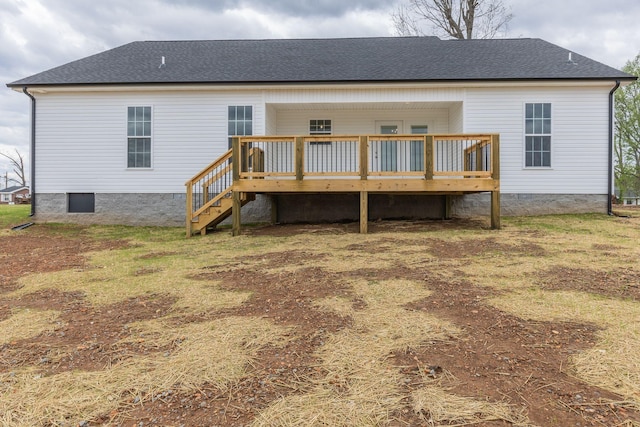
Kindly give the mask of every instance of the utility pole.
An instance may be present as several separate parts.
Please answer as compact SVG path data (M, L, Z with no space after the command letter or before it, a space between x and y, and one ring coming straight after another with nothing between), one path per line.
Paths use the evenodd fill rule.
M8 172L5 172L4 179L5 183L4 188L8 188Z

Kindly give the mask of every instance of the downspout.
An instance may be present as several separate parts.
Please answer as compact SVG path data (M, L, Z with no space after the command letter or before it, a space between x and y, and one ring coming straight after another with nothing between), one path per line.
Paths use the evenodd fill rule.
M614 93L620 86L620 80L616 80L616 84L612 89L609 94L609 149L608 182L608 191L607 212L609 216L613 215L612 203L613 191L613 176L614 172L613 167L613 147L614 125Z
M30 180L31 204L31 211L30 216L34 216L36 211L36 183L35 179L36 175L35 170L36 152L35 154L36 136L36 100L34 96L28 92L26 85L23 89L23 93L27 95L31 100L31 166Z

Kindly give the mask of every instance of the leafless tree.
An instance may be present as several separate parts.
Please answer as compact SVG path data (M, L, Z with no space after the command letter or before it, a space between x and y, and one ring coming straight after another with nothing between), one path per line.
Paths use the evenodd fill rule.
M434 35L446 38L463 39L487 39L494 38L500 33L506 33L510 21L514 16L501 0L407 0L394 11L392 17L397 35L410 36Z
M25 166L24 157L16 148L15 150L15 155L6 153L0 152L0 156L8 159L10 164L13 169L13 173L17 176L17 179L13 178L9 178L9 181L15 182L18 186L26 186Z

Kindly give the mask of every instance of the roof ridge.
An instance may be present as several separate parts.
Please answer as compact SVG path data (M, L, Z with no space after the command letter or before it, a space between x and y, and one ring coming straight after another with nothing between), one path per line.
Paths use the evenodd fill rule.
M335 37L285 38L261 38L263 39L254 38L240 39L242 38L226 39L193 39L171 40L139 40L128 43L175 43L210 42L220 43L227 42L257 42L266 41L264 42L275 41L283 42L290 41L330 41L357 40L396 39L425 39L442 41L443 40L436 36L364 36L360 37ZM127 44L120 46L120 47L128 45Z

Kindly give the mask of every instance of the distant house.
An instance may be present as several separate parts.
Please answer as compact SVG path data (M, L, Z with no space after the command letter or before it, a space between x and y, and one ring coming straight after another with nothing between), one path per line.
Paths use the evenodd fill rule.
M15 204L19 203L28 202L29 198L29 188L24 186L12 186L0 190L0 204Z
M135 42L7 84L32 98L35 213L37 220L146 224L187 224L188 233L201 231L235 212L236 228L242 221L328 221L364 218L385 218L416 218L486 214L491 210L494 225L499 225L499 213L516 215L567 212L606 212L612 191L611 174L612 99L615 89L637 78L539 39L443 40L433 37Z

